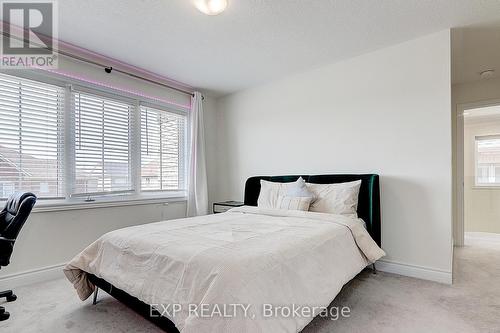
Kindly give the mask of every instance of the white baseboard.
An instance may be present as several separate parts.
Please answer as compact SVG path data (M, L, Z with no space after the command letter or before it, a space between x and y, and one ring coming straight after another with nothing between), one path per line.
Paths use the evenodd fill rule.
M377 270L416 278L433 281L446 284L452 284L452 272L442 271L427 267L413 265L384 260L379 260L381 261L377 261L376 266Z
M498 233L478 232L466 232L465 235L465 239L468 240L474 240L489 241L500 242L500 234Z
M21 272L3 276L0 277L0 290L13 289L22 286L45 281L57 279L63 277L64 275L62 270L65 264L59 264L57 265L49 266L37 269Z

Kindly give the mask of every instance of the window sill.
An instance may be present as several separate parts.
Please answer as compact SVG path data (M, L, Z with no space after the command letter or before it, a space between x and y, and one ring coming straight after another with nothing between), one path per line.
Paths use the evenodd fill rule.
M471 187L473 188L471 189L476 190L500 190L500 185L476 185Z
M108 198L96 199L96 201L90 202L71 200L46 200L48 201L41 200L36 203L32 211L34 213L65 211L102 208L117 207L132 206L156 204L166 204L178 202L184 202L188 199L180 194L179 196L171 195L169 196L140 196L132 198Z

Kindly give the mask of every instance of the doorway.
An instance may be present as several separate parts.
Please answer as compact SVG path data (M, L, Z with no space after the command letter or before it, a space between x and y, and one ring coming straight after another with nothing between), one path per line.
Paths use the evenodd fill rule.
M488 240L500 240L500 101L461 105L458 110L458 121L457 128L459 144L457 157L458 163L457 172L459 176L459 183L463 186L457 186L459 199L462 204L458 213L459 228L461 239L460 245L464 245L468 239L472 242L483 239Z

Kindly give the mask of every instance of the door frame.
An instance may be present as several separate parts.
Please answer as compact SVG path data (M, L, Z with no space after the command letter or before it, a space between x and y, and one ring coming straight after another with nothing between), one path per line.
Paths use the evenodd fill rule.
M455 246L464 246L464 236L465 232L464 221L464 159L464 121L463 114L465 110L500 105L500 99L491 99L474 102L457 104L455 110L455 123L456 133L454 142L455 144L455 181L454 183L456 192L455 201L455 220L453 236Z

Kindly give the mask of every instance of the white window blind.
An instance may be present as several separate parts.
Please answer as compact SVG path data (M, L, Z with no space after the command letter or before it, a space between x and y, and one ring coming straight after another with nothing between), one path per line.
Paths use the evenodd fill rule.
M55 198L64 196L62 158L62 139L64 99L64 90L60 87L8 75L0 74L0 198L5 198L16 191L30 191L43 198Z
M140 106L141 118L141 187L142 191L170 191L185 190L185 160L186 116L149 107Z
M475 186L500 186L500 135L489 135L485 136L475 136L475 171L476 169L475 182Z
M72 98L74 125L74 175L72 196L85 195L96 195L110 193L119 193L133 191L131 166L131 122L134 105L119 101L106 98L96 95L80 92L72 92Z
M74 86L58 79L48 78L46 83L0 73L0 199L4 199L17 191L31 191L41 198L49 198L94 197L111 194L122 201L131 196L116 196L116 194L135 194L140 196L142 191L172 191L168 195L178 195L186 190L186 154L187 114L149 105L141 105L149 101L117 95L109 91L102 91L94 87Z

